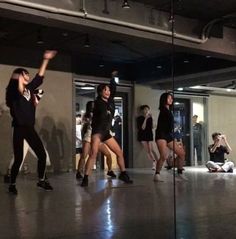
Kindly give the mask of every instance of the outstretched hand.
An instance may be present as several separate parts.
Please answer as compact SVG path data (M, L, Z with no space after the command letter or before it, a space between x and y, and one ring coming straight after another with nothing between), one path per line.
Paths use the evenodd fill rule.
M44 53L44 54L43 58L48 60L52 59L56 56L57 52L56 50L46 50Z

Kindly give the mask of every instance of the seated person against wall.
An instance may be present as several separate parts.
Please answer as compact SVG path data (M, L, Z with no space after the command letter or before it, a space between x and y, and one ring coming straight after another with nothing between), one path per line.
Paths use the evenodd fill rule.
M214 142L214 144L210 145L208 148L208 149L210 156L210 161L207 162L206 165L210 172L233 172L234 164L234 163L225 159L225 154L229 154L232 151L226 139L226 136L221 134L221 133L216 132L212 134L212 138Z

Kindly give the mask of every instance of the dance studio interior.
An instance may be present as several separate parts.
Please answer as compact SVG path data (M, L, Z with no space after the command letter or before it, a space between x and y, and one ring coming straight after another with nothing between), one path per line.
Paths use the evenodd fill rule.
M226 162L236 163L236 16L236 1L177 0L63 0L59 1L45 0L0 0L0 177L0 239L31 239L70 239L74 238L85 239L181 239L236 238L235 222L236 218L236 169L224 171L222 165ZM10 159L14 160L13 145L13 129L11 112L6 103L6 88L15 68L26 68L32 79L37 73L45 50L57 50L57 55L49 62L41 88L45 93L37 106L35 128L47 152L46 172L53 190L49 192L37 188L37 158L31 150L25 150L24 162L17 176L17 196L8 192L9 182L5 181ZM101 84L109 84L115 70L116 92L114 98L114 113L111 124L110 133L123 152L125 168L133 183L125 183L119 179L120 168L117 155L108 147L112 160L112 169L117 178L108 176L107 157L100 151L90 173L88 187L81 187L81 181L76 176L79 162L82 156L82 136L77 137L77 124L82 129L87 102L96 100L98 96L97 88ZM160 97L167 92L171 92L173 99L171 110L173 118L172 129L174 141L179 143L185 153L183 172L185 179L177 179L178 156L174 150L165 151L166 158L160 172L162 180L155 180L155 168L142 144L138 139L137 118L140 114L140 106L147 105L153 122L152 127L153 139L150 143L157 162L160 158L160 152L155 135L158 122ZM220 170L207 167L207 162L212 159L210 145L214 145L212 134L220 134L219 141L226 149L224 157L225 162L219 165ZM77 152L77 139L81 143ZM172 159L172 166L167 165Z

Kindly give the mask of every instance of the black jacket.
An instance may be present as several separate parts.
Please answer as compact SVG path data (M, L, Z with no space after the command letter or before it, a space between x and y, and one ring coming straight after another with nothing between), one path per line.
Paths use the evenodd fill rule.
M42 77L37 74L31 82L27 85L25 89L26 89L25 93L23 95L17 90L12 96L10 100L11 104L9 105L10 109L10 112L13 119L12 124L14 127L19 126L34 126L35 122L35 100L34 91L37 87L41 85L43 81L43 77Z
M101 132L99 133L101 133L105 131L110 130L112 125L112 120L114 116L115 110L115 105L114 98L116 91L116 84L113 78L110 82L110 91L111 93L109 98L107 102L103 100L100 96L98 96L94 103L93 115L92 122L92 130L93 134Z

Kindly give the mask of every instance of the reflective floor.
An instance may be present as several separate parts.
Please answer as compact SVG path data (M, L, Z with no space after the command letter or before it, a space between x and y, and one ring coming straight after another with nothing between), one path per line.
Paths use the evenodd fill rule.
M36 188L36 180L35 175L19 176L17 187L19 192L17 196L8 195L7 188L2 179L0 190L0 238L55 238L104 239L114 238L123 239L153 239L159 238L163 239L174 238L184 239L207 238L236 238L236 173L226 174L209 174L205 168L186 168L186 174L189 178L189 182L176 182L176 235L174 224L174 199L173 174L163 169L162 177L166 180L162 183L153 183L152 178L153 170L145 169L134 169L128 171L134 180L134 185L126 185L117 180L108 180L104 172L93 172L88 188L81 188L75 178L74 173L66 173L58 175L50 175L50 181L54 188L54 192L46 192Z

